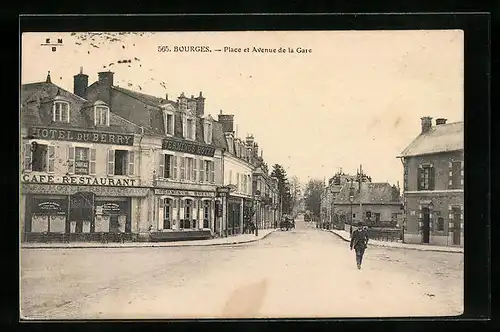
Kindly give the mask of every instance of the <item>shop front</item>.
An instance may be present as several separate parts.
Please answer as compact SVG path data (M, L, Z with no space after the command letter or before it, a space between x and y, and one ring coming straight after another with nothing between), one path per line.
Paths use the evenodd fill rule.
M22 183L21 196L23 210L21 214L24 218L24 225L22 225L22 241L109 241L131 239L133 234L138 232L138 224L133 224L135 215L132 206L135 199L136 207L140 205L142 200L147 196L148 188L112 187L59 184L27 183Z
M153 240L177 240L199 238L210 238L216 230L216 208L217 202L214 191L179 190L158 188L154 190L156 205L156 225L151 233Z
M243 218L244 200L243 198L235 197L230 196L228 200L228 235L237 235L243 233Z

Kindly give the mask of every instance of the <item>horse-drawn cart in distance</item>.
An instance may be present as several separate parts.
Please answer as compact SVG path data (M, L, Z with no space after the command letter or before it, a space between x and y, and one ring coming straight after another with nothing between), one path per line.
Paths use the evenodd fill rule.
M286 215L285 215L280 223L280 230L284 230L288 231L295 228L295 220L292 218Z

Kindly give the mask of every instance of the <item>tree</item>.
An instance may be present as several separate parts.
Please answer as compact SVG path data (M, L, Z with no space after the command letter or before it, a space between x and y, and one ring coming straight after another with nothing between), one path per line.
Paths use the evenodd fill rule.
M291 212L291 202L292 198L290 192L290 185L288 181L286 172L282 166L276 163L273 167L273 171L271 172L271 176L275 176L278 180L278 184L279 202L282 208L282 212L287 214Z
M299 179L297 176L293 176L291 180L290 187L291 199L292 207L292 211L294 211L298 208L299 202L301 195L301 184Z
M305 200L306 209L310 211L315 217L319 218L320 214L321 196L324 189L324 184L322 180L317 180L311 179L307 184L305 190L304 196Z

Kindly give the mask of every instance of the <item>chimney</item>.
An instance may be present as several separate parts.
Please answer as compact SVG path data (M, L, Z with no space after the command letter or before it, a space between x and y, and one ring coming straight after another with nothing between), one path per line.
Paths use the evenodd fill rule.
M114 85L113 84L114 73L110 71L106 71L108 72L99 72L98 74L98 78L99 84L109 88Z
M84 74L83 73L83 67L80 67L80 73L76 75L74 75L74 94L79 96L83 98L85 98L86 94L86 90L88 86L88 75Z
M248 147L252 147L254 142L254 138L253 135L247 135L246 140L246 144Z
M226 133L230 132L234 132L233 127L234 119L234 115L230 115L222 114L222 112L221 110L221 114L218 115L218 122L221 123L223 130Z
M49 70L46 78L46 83L51 83L50 71Z
M443 118L437 118L436 121L436 125L439 125L446 124L447 119Z
M427 116L421 118L421 134L427 133L431 128L432 126L432 117Z
M205 114L204 113L205 99L202 95L202 94L201 90L200 93L198 97L196 98L197 102L197 114L200 118L201 117Z

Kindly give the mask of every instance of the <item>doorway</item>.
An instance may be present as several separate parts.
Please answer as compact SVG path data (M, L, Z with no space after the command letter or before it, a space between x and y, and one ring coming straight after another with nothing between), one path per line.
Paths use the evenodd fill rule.
M89 233L93 231L94 225L94 207L95 195L90 192L82 192L74 194L70 198L70 233Z
M457 207L453 207L452 209L453 221L453 245L460 245L461 239L461 209Z
M430 243L429 242L430 234L430 212L428 207L424 207L423 209L422 207L422 224L423 222L422 229L422 242L426 244Z

